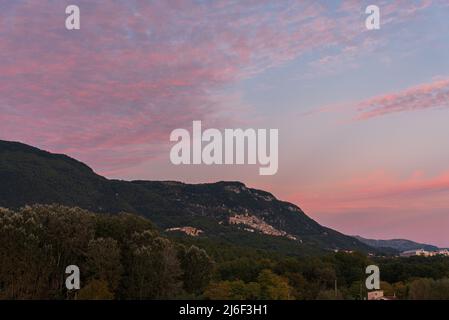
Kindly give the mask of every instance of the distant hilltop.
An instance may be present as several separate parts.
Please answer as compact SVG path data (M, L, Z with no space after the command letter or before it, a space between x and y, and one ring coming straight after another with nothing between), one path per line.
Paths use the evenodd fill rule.
M383 248L388 248L396 250L399 253L410 251L415 251L422 250L426 252L437 252L441 249L433 245L426 244L420 243L405 239L397 239L383 240L369 239L358 236L353 236L358 240L372 247L380 249Z

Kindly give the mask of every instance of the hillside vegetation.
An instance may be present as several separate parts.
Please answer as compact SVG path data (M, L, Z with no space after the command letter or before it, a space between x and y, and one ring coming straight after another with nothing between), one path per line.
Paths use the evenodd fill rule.
M367 252L376 250L362 243L356 239L320 225L308 216L296 205L278 200L271 193L250 188L239 182L221 182L206 184L185 184L180 182L162 181L128 181L110 180L100 176L83 163L64 155L53 154L21 143L0 141L0 206L15 209L27 205L55 203L72 207L78 207L100 213L130 212L149 218L159 230L188 227L201 230L200 237L224 241L230 244L245 244L254 248L276 250L285 253L306 256L336 250L356 250ZM235 217L240 217L241 221L252 221L258 224L250 223L236 223Z

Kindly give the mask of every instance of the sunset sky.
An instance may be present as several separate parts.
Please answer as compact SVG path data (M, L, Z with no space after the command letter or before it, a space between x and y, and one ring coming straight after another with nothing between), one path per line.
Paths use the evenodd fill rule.
M281 199L293 202L320 223L348 234L382 239L403 238L449 247L449 0L349 1L253 0L238 1L176 0L145 1L129 0L104 1L90 0L0 0L0 139L20 141L54 152L67 154L88 164L98 173L111 178L127 179L176 180L195 183L222 180L239 180L251 187L265 189ZM206 128L279 128L279 172L273 176L258 176L258 166L175 166L170 163L170 132L177 128L191 129L193 120L201 120ZM65 27L65 7L71 4L79 5L81 12L81 30L68 31ZM365 7L371 4L379 5L381 12L381 30L368 31L365 26Z

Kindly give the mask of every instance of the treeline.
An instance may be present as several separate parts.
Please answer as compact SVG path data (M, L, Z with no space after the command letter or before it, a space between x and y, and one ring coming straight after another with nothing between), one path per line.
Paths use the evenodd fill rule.
M203 290L209 282L214 264L205 251L193 246L187 247L173 242L159 235L151 223L146 219L132 214L104 215L96 215L82 209L59 206L37 206L23 208L16 212L0 208L0 298L5 299L166 299L196 295ZM65 268L69 265L77 265L81 272L81 289L75 292L67 290L65 284Z
M0 299L236 299L362 299L366 298L365 279L366 265L377 264L381 271L381 286L387 296L395 296L400 299L449 299L449 257L385 258L372 258L360 253L333 253L325 256L304 258L290 257L267 251L235 246L202 238L168 238L160 235L150 221L142 217L125 213L116 215L94 214L78 208L70 208L56 205L50 206L37 205L14 211L0 208ZM81 290L68 291L65 286L65 268L69 265L77 265L81 272Z
M449 299L449 257L438 256L432 257L413 257L409 258L395 257L383 258L369 257L361 253L348 253L340 252L318 257L301 258L285 256L271 252L231 246L224 244L218 245L203 239L183 240L186 245L194 244L205 249L216 262L214 276L205 293L205 297L213 299L250 299L263 296L258 294L260 286L261 273L269 269L276 277L271 277L272 281L278 284L282 298L314 300L319 299L366 299L367 293L365 282L367 276L365 272L366 266L373 264L380 267L381 288L386 296L395 297L399 299Z

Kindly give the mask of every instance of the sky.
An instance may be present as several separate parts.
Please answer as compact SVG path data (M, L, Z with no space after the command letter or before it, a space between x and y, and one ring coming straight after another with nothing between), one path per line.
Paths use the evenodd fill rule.
M86 163L101 175L119 179L175 180L196 183L238 179L251 187L267 190L281 199L293 202L320 223L348 234L380 239L403 238L449 247L449 0L348 1L252 0L241 1L171 0L148 1L140 0L115 1L79 0L0 0L0 139L19 141L53 152L65 153ZM275 176L260 176L255 165L213 166L175 166L170 161L170 132L177 128L191 129L193 120L200 120L207 128L273 128L279 130L279 170ZM81 30L65 29L65 7L78 4L81 14ZM380 8L380 30L367 30L365 8L373 4Z

